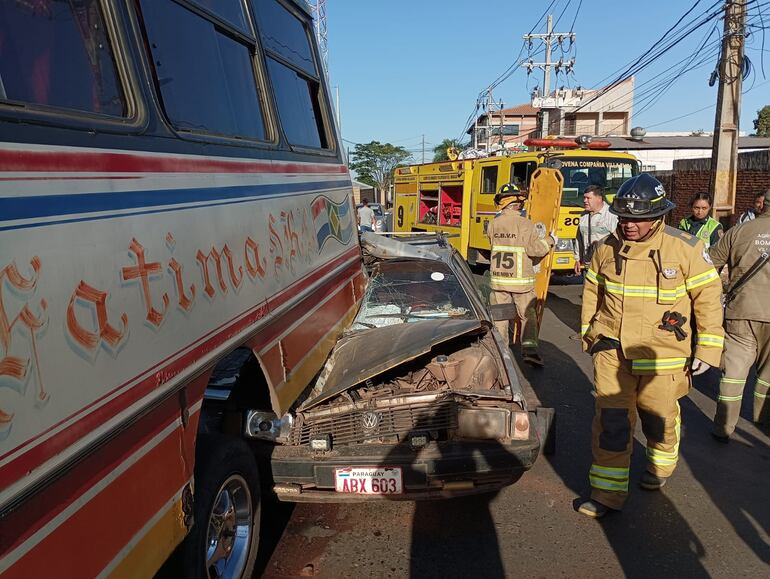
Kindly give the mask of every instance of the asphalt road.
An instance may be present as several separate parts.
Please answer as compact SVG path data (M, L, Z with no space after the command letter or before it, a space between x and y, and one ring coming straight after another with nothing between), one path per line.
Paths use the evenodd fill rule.
M710 370L682 402L683 432L678 470L662 492L645 492L635 485L644 468L643 437L639 430L632 465L631 496L624 511L595 522L575 512L575 500L587 491L587 471L590 464L590 424L593 411L590 358L580 352L579 342L569 338L579 327L580 285L552 286L541 336L541 351L548 365L542 370L521 369L543 405L557 408L558 427L556 456L542 457L518 483L494 495L421 503L386 502L354 505L281 505L268 509L263 526L267 534L258 571L266 577L314 576L319 577L637 577L770 577L770 437L742 418L736 435L728 446L713 442L708 431L715 407L718 371ZM742 416L751 416L747 403Z

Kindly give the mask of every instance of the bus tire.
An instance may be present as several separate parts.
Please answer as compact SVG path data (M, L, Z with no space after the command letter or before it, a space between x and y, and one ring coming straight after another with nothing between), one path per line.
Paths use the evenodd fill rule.
M211 577L251 578L255 564L259 542L261 499L259 474L255 458L246 443L239 439L218 434L212 435L200 434L197 442L194 495L194 524L184 543L184 576L197 579L207 579Z

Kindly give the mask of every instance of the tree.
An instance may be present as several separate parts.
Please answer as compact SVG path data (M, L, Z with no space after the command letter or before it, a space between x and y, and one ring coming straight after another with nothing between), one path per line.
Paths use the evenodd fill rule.
M432 161L436 162L449 160L447 153L447 149L454 148L459 152L460 152L467 147L467 143L461 143L459 140L446 138L443 141L433 148L434 156Z
M754 121L755 135L759 137L770 137L770 105L765 105L763 108L757 111L757 117Z
M393 173L396 168L411 159L411 154L402 147L376 141L363 144L357 144L351 154L350 168L356 172L358 180L374 187L386 196L393 179Z

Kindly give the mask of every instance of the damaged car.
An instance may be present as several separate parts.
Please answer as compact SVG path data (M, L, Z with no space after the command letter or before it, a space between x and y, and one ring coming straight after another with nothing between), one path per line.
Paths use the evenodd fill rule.
M247 436L274 439L270 459L275 491L280 499L292 501L348 501L377 499L428 499L492 491L515 482L548 446L553 414L550 409L528 409L513 360L475 286L473 275L464 261L440 235L410 238L410 243L372 234L363 234L361 243L370 278L359 312L330 355L321 374L288 415L279 420L258 412L246 417Z

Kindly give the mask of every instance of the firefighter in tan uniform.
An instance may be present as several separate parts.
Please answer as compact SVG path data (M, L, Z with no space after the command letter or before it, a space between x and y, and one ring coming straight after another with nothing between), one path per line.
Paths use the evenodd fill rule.
M610 509L620 510L628 496L629 470L637 414L647 441L647 468L639 483L647 490L659 490L676 468L680 438L680 411L678 399L687 394L691 386L691 377L719 364L723 345L721 283L702 242L689 234L664 225L663 218L674 206L666 197L664 187L650 175L642 174L627 180L618 191L610 210L619 217L619 228L597 248L586 274L581 321L584 349L592 354L596 400L593 424L593 462L590 469L591 498L579 506L579 512L592 517L601 517ZM694 326L697 335L690 335Z
M767 304L770 293L770 265L768 258L770 247L770 190L765 195L764 210L752 220L730 229L710 251L710 256L718 269L727 264L730 277L726 299L725 316L726 335L723 368L712 435L718 440L726 443L735 429L740 412L744 389L750 369L755 363L757 376L753 394L753 422L770 423L770 309Z
M522 204L527 196L513 184L503 185L494 200L499 212L487 229L491 245L490 286L492 290L490 300L494 304L514 304L518 318L522 324L522 356L525 361L537 365L543 365L538 352L538 324L536 310L536 297L534 289L535 275L533 260L546 256L556 242L554 234L547 235L544 224L535 224L521 215ZM497 321L496 327L506 341L509 335L509 321Z

